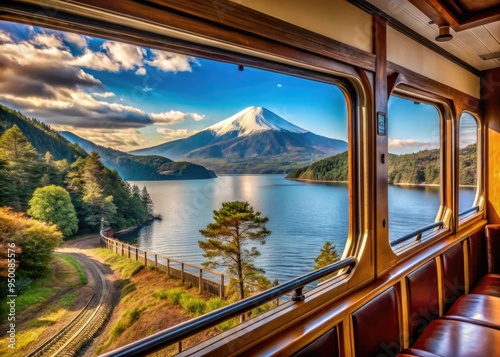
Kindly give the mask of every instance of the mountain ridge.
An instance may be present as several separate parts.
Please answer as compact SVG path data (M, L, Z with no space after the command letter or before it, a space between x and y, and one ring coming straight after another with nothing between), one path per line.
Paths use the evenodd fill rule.
M185 159L221 173L284 173L299 165L306 165L325 157L347 150L347 142L318 135L294 125L264 107L249 107L186 138L169 142L152 147L136 150L129 153L135 155L158 155L175 159ZM258 168L251 164L257 162Z
M216 177L215 173L207 169L202 166L187 162L176 162L161 156L149 155L141 156L128 154L111 148L105 148L90 141L82 138L70 132L60 132L60 135L70 142L77 144L85 150L89 152L96 151L100 156L100 158L104 165L111 169L115 169L124 180L168 180L191 179L204 179Z

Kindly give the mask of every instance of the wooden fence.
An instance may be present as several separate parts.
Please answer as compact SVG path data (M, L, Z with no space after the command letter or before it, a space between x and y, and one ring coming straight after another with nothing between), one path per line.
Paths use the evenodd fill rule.
M193 286L199 289L200 292L206 292L210 294L224 298L225 278L223 274L159 255L139 248L106 236L102 230L101 235L101 246L112 251L116 254L142 263L146 266L151 266L157 269L165 271L169 276L191 284Z

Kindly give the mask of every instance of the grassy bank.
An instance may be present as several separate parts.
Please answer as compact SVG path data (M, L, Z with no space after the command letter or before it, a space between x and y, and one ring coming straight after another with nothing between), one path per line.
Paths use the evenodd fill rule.
M16 349L9 349L7 339L0 339L0 356L18 356L27 354L50 336L70 319L70 315L79 295L79 288L87 283L85 274L77 260L69 255L56 254L51 263L51 270L44 276L31 282L29 286L19 293L16 299ZM7 319L3 319L1 327L3 331L7 331L5 323ZM1 305L7 305L3 299Z
M110 266L121 278L117 283L121 289L121 294L119 302L116 306L104 336L96 350L96 354L101 354L180 323L213 309L227 304L218 298L214 299L207 295L199 293L197 289L181 284L179 280L170 278L167 274L161 271L157 271L150 267L146 268L141 263L119 256L108 250L100 248L92 249L92 255ZM184 349L218 332L217 329L213 329L183 342ZM174 346L162 352L165 356L176 353L178 347Z

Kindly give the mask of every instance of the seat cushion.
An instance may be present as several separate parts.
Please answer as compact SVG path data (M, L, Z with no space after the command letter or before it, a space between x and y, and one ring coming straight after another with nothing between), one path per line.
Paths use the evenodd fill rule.
M480 294L498 297L500 297L500 274L488 274L481 279L476 286L472 289L471 294Z
M428 352L445 357L460 357L483 356L500 356L500 330L498 330L466 322L446 319L440 319L432 321L413 345L412 348Z
M420 350L413 348L409 348L407 349L406 349L396 356L399 357L411 357L409 356L418 357L441 357L437 355L429 352Z
M445 318L469 322L493 328L500 329L500 298L486 295L469 294L463 296L458 299L448 312Z

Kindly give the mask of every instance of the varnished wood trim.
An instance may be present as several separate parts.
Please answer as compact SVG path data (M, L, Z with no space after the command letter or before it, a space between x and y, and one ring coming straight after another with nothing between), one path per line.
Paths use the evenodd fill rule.
M360 8L370 14L376 14L386 19L388 23L388 25L420 44L428 48L458 65L476 75L480 75L481 72L461 59L446 51L438 45L429 40L382 11L367 1L363 0L346 0L349 2Z
M389 61L388 64L388 74L390 75L397 72L401 78L400 83L405 85L413 90L413 91L422 93L426 96L436 96L453 101L453 105L451 107L454 111L454 117L458 111L459 112L458 108L465 108L469 111L482 117L482 112L479 99L446 85L419 74Z

